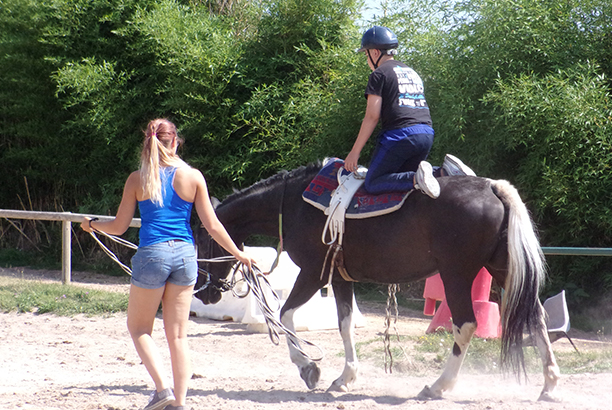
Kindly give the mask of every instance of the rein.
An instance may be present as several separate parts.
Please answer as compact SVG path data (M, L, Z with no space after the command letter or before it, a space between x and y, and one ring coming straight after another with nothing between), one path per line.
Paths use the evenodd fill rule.
M283 223L283 207L286 188L287 183L286 176L287 175L283 175L283 190L282 190L278 216L279 230L279 243L277 247L277 256L271 266L270 271L266 274L270 274L278 265L283 249L283 231L282 227Z

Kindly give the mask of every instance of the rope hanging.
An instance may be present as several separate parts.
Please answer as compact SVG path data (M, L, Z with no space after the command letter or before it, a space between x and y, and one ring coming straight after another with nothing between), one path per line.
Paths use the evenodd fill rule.
M388 295L386 307L385 329L384 336L384 354L385 352L384 360L385 372L392 373L393 360L393 356L391 351L390 340L391 315L393 310L394 317L393 326L398 342L401 340L397 328L397 323L399 315L396 293L400 291L400 284L388 284ZM407 356L402 346L400 345L403 355Z

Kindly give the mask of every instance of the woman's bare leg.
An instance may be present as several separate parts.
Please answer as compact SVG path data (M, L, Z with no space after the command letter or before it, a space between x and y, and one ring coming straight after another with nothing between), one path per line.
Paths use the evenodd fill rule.
M162 361L157 348L152 338L153 327L155 318L161 301L164 294L164 287L156 289L147 289L141 288L132 284L130 289L127 324L128 328L138 354L153 380L156 390L159 392L168 387L166 376L164 375Z
M163 296L163 316L166 335L170 351L174 383L174 393L176 400L173 406L184 406L189 382L192 375L191 361L187 335L189 320L190 307L193 293L193 286L179 286L171 283L167 283L165 292Z

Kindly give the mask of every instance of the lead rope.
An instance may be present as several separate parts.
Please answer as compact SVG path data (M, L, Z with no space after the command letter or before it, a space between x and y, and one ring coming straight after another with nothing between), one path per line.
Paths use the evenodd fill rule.
M254 296L267 324L270 339L275 345L279 344L280 337L279 333L284 332L288 341L296 350L307 358L313 361L319 361L323 359L324 355L323 350L315 344L300 337L293 331L287 328L280 320L276 318L276 313L280 308L280 299L272 287L267 279L255 265L251 270L242 269L245 280ZM301 343L315 348L320 352L320 357L313 358L301 347ZM272 309L268 301L269 293L273 296L277 309ZM261 281L263 281L267 287L268 292L262 287Z
M132 272L131 268L121 262L115 254L97 237L96 233L105 236L115 242L134 250L138 250L138 246L122 238L99 230L92 227L90 234L93 238L100 246L104 252L124 270L127 274L131 276ZM222 286L216 288L222 292L231 290L236 297L241 298L246 297L248 293L241 295L234 291L235 285L241 280L235 280L235 268L230 280L221 282ZM232 256L225 256L212 259L197 259L197 262L213 262L224 263L231 262L237 260ZM212 284L209 272L203 269L198 267L198 272L207 276L207 281L203 286L193 291L193 295L203 290Z
M307 358L313 361L319 361L323 359L324 355L323 350L315 344L300 337L293 331L287 328L280 320L276 319L275 313L280 309L280 299L277 293L273 289L271 285L257 266L253 266L252 269L245 269L243 263L239 263L232 269L230 281L225 281L219 290L222 291L232 290L233 294L240 298L245 298L250 290L252 292L267 324L269 336L271 340L275 345L279 344L281 331L285 333L288 341L295 349ZM115 254L106 247L99 239L96 235L96 233L103 235L116 242L132 249L138 249L137 245L117 236L100 231L92 228L91 235L109 257L121 266L120 267L131 276L131 269L120 261ZM198 259L197 262L229 262L237 260L232 256L227 256L211 259ZM301 347L300 343L309 346L315 347L320 353L320 357L313 358ZM248 289L246 293L242 295L237 294L234 290L236 284L243 280L247 283ZM271 308L265 291L261 284L260 279L264 282L275 301L276 309ZM202 269L198 269L207 274L208 279L204 286L197 290L194 290L193 295L211 285L210 274ZM236 279L236 275L239 271L242 275L243 279Z
M257 266L253 266L252 269L245 269L244 263L239 262L232 269L231 275L232 279L228 283L234 295L238 297L245 297L251 291L263 316L268 329L269 337L273 344L278 345L280 341L280 332L285 333L288 341L296 350L307 358L313 361L319 361L323 359L324 355L323 350L315 344L300 337L293 331L287 328L281 321L276 318L276 314L280 309L280 298L274 290L266 277ZM248 289L244 295L237 295L233 288L239 281L244 281L247 285ZM320 357L313 358L302 348L300 343L314 347L320 352ZM198 259L198 261L209 262L228 262L233 257L222 257L211 259ZM272 308L269 299L269 295L273 296L275 308ZM196 293L210 285L210 278L205 285L196 291ZM235 277L238 272L242 275L242 279L236 280ZM262 280L267 289L262 286Z
M101 247L104 252L124 270L127 274L131 276L132 272L131 268L121 262L113 252L104 245L97 236L96 233L103 235L107 237L115 242L123 245L129 248L136 250L138 246L122 238L118 237L114 235L108 234L102 231L93 228L89 233L94 239Z

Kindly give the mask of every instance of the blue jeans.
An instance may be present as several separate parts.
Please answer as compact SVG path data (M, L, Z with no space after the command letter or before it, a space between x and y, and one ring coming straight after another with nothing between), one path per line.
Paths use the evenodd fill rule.
M196 252L193 244L178 240L172 240L138 248L137 253L131 258L132 270L132 274L131 283L136 286L147 289L157 289L163 287L168 282L180 286L191 286L196 284L198 270Z
M392 191L408 191L414 188L413 178L420 162L426 159L432 147L434 138L433 133L420 133L418 134L409 134L398 140L387 140L383 133L379 137L376 148L369 166L364 185L365 189L372 194L377 194Z

